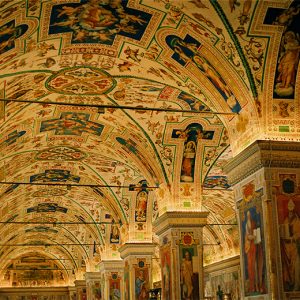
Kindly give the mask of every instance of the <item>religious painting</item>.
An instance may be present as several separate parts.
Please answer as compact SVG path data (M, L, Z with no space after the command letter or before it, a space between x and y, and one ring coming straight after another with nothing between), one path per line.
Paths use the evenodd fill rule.
M175 53L171 57L183 66L188 67L189 64L193 64L212 84L216 88L220 94L224 99L229 106L232 112L238 113L241 109L240 103L236 100L235 96L228 85L223 78L212 64L205 58L200 54L201 43L194 39L194 38L187 34L184 39L174 35L167 36L166 41L168 45Z
M241 247L243 262L244 290L245 296L253 296L267 293L266 268L265 249L262 206L262 190L256 191L253 181L243 186L243 199L238 205L240 217L241 235Z
M120 278L118 275L118 273L113 273L112 272L111 277L109 280L109 299L112 300L117 300L121 299L121 290L120 286L121 282Z
M117 224L113 222L111 226L110 243L118 244L120 242L120 238L119 229Z
M214 131L204 131L201 125L196 123L191 123L193 124L188 125L186 129L182 131L183 130L174 130L172 134L172 138L180 138L184 139L184 148L182 161L181 165L181 169L180 182L194 182L195 165L197 149L197 145L200 139L213 139Z
M210 109L202 102L197 98L184 92L180 92L179 96L178 94L178 99L182 100L187 103L190 107L192 111L210 111Z
M141 259L140 259L137 266L135 266L135 273L134 271L135 277L135 300L148 300L149 296L150 283L149 282L149 267L150 266L146 265L145 260Z
M90 300L102 300L102 297L101 286L100 282L94 282L92 286L92 297L94 297Z
M99 44L112 45L117 35L128 37L135 40L140 40L142 37L151 19L151 14L132 8L127 7L128 0L122 1L104 1L82 0L75 3L53 5L50 18L49 34L71 33L71 44L77 44L92 43Z
M1 39L0 46L0 55L10 50L15 48L15 40L24 34L28 29L28 25L23 24L23 25L16 26L15 21L16 20L13 20L5 24L0 27L0 41Z
M139 191L136 198L136 202L135 217L135 221L140 222L146 222L147 214L148 193L149 192L144 189L140 191Z
M86 288L81 288L83 289L80 289L79 295L79 299L82 300L87 300L87 293Z
M280 186L275 187L276 189L276 196L278 216L280 243L281 260L282 270L283 286L285 292L296 291L300 291L300 200L299 187L297 187L297 179L295 174L279 174Z
M170 242L167 242L161 249L161 259L162 279L162 298L166 300L171 300L172 298L172 288L171 267L171 246Z
M299 54L300 38L299 40L300 30L299 26L300 20L300 12L299 1L295 0L291 4L288 9L278 8L269 8L265 17L264 24L279 26L283 27L283 30L277 63L275 78L273 98L277 99L295 99L295 91L297 71L299 62Z
M197 267L198 265L198 258L196 241L194 239L192 232L181 232L181 237L179 249L180 263L180 290L181 300L195 300L199 299L199 271Z
M125 300L130 300L130 280L129 265L127 261L125 262L124 275L124 290Z

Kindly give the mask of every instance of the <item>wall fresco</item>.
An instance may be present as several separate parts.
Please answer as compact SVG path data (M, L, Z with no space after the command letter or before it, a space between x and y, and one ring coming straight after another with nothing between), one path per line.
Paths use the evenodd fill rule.
M300 255L299 251L300 243L300 197L296 174L279 174L279 178L280 186L275 187L275 193L277 205L278 219L280 243L280 247L282 271L282 275L284 290L285 292L296 291L300 291L300 277L299 273L300 267Z
M245 296L250 296L266 294L267 292L266 265L264 231L262 205L262 199L263 191L261 190L255 191L255 187L253 182L250 182L242 187L244 198L237 204L238 206L240 219L241 247L243 263L244 292Z

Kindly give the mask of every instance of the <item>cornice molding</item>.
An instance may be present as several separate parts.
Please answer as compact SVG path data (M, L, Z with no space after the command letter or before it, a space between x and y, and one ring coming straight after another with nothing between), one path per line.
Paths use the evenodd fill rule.
M169 229L174 228L183 228L202 227L207 224L207 217L210 212L202 211L198 211L200 212L194 211L169 211L161 215L153 224L153 229L156 234L160 235Z
M118 271L122 270L123 272L124 266L124 261L122 260L104 260L99 263L100 270L101 272L106 271Z
M152 243L137 243L131 242L133 243L126 243L119 248L120 255L122 259L132 255L144 255L142 256L151 255L151 257L154 253L156 245Z
M233 257L232 257L209 265L204 266L204 272L207 273L212 273L220 271L223 271L232 268L239 268L240 266L240 256L238 255Z
M300 168L300 143L296 142L272 141L264 141L258 140L251 145L235 157L228 163L224 166L223 171L227 174L230 184L234 185L240 182L262 168Z

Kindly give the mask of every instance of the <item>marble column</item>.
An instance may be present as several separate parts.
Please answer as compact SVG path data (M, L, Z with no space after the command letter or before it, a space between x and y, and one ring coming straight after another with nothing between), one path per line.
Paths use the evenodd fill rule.
M159 237L161 263L162 281L162 300L199 299L204 299L204 283L203 260L203 228L207 223L208 212L194 211L176 211L172 212L167 212L160 216L154 223L154 231Z
M124 300L138 300L140 295L144 295L148 294L150 289L152 286L152 260L154 252L155 246L151 243L144 243L136 242L138 243L131 242L133 243L127 243L120 247L119 250L121 256L124 260L125 265L124 272Z
M100 265L101 282L100 280L102 292L102 299L124 299L123 295L124 293L123 281L124 275L124 262L121 260L107 260L101 261Z
M242 284L242 299L251 299L255 297L262 299L300 299L300 168L300 143L279 141L257 141L235 157L225 166L224 170L228 175L229 180L234 189L240 234L240 248Z

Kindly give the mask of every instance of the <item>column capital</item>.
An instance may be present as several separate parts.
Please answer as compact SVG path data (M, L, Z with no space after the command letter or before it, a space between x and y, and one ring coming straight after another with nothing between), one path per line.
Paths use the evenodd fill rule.
M74 283L76 287L79 286L85 286L86 285L86 281L84 280L75 280Z
M88 280L99 279L101 275L101 273L99 272L86 272L85 275L85 279Z
M155 233L159 235L172 228L183 228L202 227L207 224L207 217L210 212L202 211L168 211L161 215L153 224L153 228Z
M252 144L232 159L225 165L224 170L228 176L230 184L235 185L241 181L262 168L300 168L300 143L296 142L276 141L270 141L258 140Z
M123 259L131 255L142 255L144 256L149 255L153 255L156 246L152 243L137 243L131 242L133 243L126 243L119 248L120 255Z
M113 272L119 272L121 268L122 272L124 268L124 261L122 260L102 260L99 265L101 273L106 271Z

